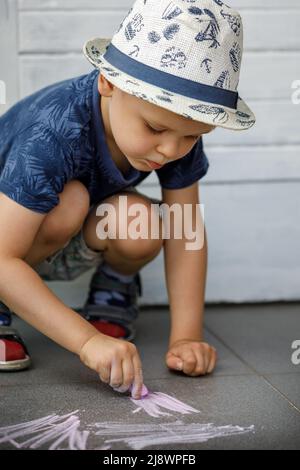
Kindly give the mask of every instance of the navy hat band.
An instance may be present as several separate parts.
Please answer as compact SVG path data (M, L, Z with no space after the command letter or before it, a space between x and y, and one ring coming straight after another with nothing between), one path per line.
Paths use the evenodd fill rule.
M110 43L103 57L108 62L123 72L137 79L177 94L204 102L220 105L236 110L238 101L238 92L236 92L213 86L195 82L191 80L175 76L139 62L124 54L111 43Z

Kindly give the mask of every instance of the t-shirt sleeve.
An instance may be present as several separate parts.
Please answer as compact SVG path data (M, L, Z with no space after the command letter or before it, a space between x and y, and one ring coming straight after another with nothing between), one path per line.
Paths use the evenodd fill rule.
M58 194L63 191L63 188L67 180L71 178L66 169L66 160L68 156L69 149L62 143L53 130L42 123L35 123L16 136L11 144L6 147L4 158L2 154L2 159L0 181L0 191L18 203L27 208L40 213L47 213L53 209L59 202Z
M191 185L202 178L207 173L209 166L209 162L203 148L203 142L201 137L189 153L185 156L173 162L167 164L160 169L155 170L157 174L161 187L168 189L180 189Z

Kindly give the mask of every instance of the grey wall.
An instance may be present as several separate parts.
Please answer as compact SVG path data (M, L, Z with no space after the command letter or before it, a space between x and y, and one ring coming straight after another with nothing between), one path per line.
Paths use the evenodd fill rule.
M243 17L245 32L245 50L240 92L256 113L257 125L248 132L232 132L219 129L203 141L210 161L210 169L206 177L199 183L201 199L205 206L205 217L209 246L209 263L206 301L237 301L291 300L300 298L300 223L300 105L291 104L292 82L300 77L300 0L227 0L230 5L239 9ZM80 51L84 41L94 36L111 37L132 4L131 0L0 0L0 79L7 82L8 106L18 99L50 83L92 70ZM142 271L145 287L144 303L165 303L167 298L163 276L163 255ZM155 173L140 188L147 194L161 197Z

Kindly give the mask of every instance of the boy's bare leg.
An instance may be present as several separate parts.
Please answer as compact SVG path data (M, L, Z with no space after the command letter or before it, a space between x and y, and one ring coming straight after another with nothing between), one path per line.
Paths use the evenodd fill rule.
M108 262L113 268L123 274L132 274L138 271L156 257L160 251L162 246L162 237L158 240L129 240L108 239L102 240L97 237L96 230L96 225L101 219L96 214L97 205L87 217L89 204L83 200L85 200L84 188L82 193L82 185L79 181L73 180L66 185L64 190L60 195L60 203L46 217L38 232L31 248L24 259L30 266L35 266L53 254L64 246L71 238L77 234L82 226L84 238L88 247L96 251L103 251L104 260ZM147 207L151 210L150 206L151 202L148 198L134 195L124 192L124 195L128 195L128 207L131 202L145 202ZM69 208L74 206L74 198L77 197L76 211L77 219L68 221L68 216ZM109 202L114 204L118 204L118 195L106 199L104 202ZM128 223L132 219L128 216Z
M103 240L98 238L96 231L96 227L102 217L96 215L97 206L95 206L86 219L83 225L83 236L88 247L96 251L103 251L104 260L114 269L122 274L129 275L134 274L156 257L159 253L163 245L162 234L162 220L160 219L160 239L140 239L136 240L126 239L108 239ZM148 210L148 216L151 210L151 200L144 196L124 192L128 197L128 208L131 203L145 203ZM120 193L108 198L102 202L114 204L118 221L118 197ZM127 221L127 226L134 217L128 216ZM148 224L150 233L150 222Z

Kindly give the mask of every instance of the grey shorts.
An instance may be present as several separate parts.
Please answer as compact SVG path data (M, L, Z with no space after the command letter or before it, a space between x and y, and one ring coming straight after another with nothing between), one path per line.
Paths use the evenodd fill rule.
M95 251L91 249L86 245L81 228L77 235L72 238L65 246L46 259L34 268L37 273L46 281L72 280L75 279L88 270L99 266L103 261L103 252L99 251ZM133 192L145 196L134 187L130 186L123 191ZM149 198L154 203L159 204L163 201L153 198ZM89 212L95 207L92 205Z

